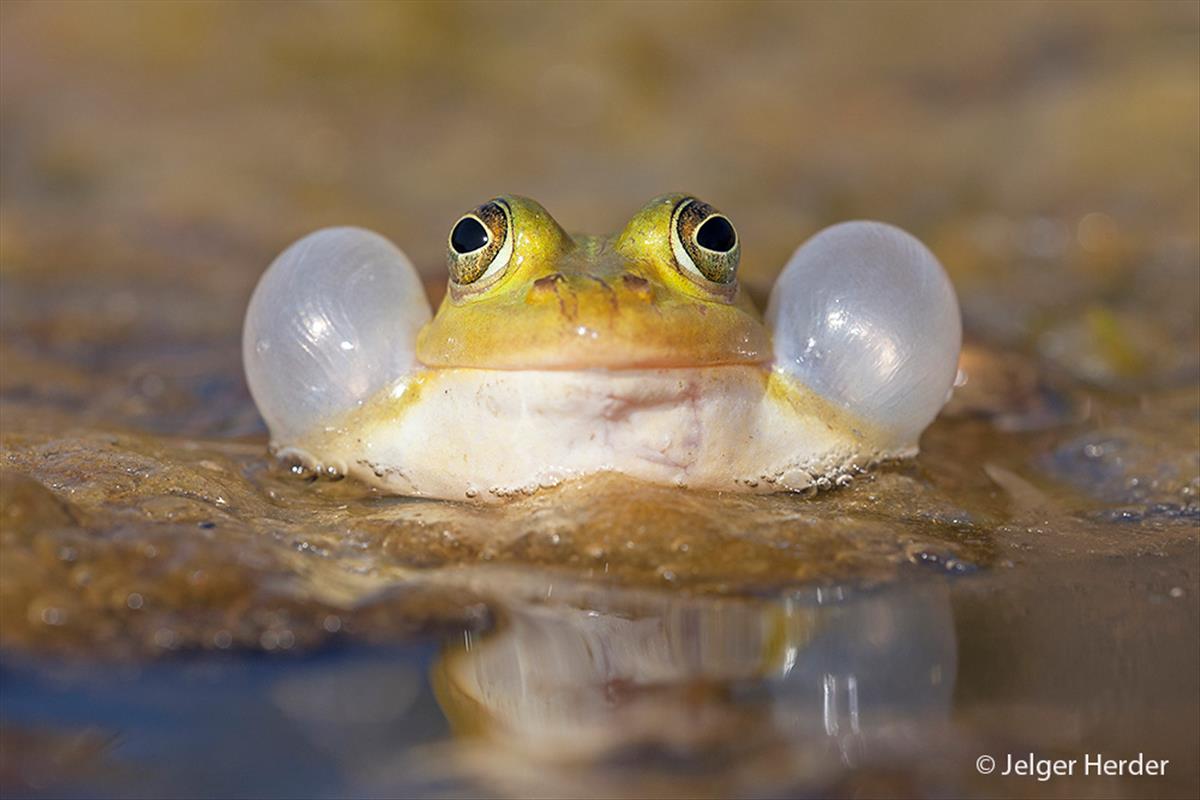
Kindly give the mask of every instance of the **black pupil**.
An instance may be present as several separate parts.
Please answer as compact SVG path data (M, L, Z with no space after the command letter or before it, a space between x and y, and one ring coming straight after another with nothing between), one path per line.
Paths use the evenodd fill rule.
M702 247L709 250L719 252L729 252L736 245L736 234L728 220L723 217L713 216L701 224L696 234L696 241Z
M450 242L453 249L460 254L470 253L483 247L488 243L488 233L484 226L476 219L472 217L465 217L456 224L451 233Z

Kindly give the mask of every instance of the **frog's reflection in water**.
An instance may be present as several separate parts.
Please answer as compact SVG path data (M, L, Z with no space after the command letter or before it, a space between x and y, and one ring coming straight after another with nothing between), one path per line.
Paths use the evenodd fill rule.
M494 631L469 635L448 649L434 667L433 680L441 706L460 737L462 753L480 777L513 790L570 793L587 769L587 792L735 792L752 769L754 786L822 786L850 767L899 761L924 732L945 729L956 675L956 640L946 586L938 584L857 595L834 587L776 600L736 600L600 593L508 606Z

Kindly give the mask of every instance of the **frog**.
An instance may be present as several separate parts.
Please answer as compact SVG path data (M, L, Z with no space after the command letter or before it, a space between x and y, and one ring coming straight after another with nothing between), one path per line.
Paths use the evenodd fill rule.
M405 254L380 235L356 227L317 230L285 250L264 273L249 302L243 338L247 382L271 435L272 452L325 476L353 476L388 494L496 503L604 472L684 490L731 492L808 492L843 484L877 463L916 455L919 437L947 400L956 379L962 324L953 286L937 258L915 238L892 225L865 221L842 223L819 232L798 249L779 274L762 314L738 278L742 240L730 217L690 193L654 197L612 235L569 234L539 202L515 194L493 198L457 218L446 237L447 291L433 314L419 275Z

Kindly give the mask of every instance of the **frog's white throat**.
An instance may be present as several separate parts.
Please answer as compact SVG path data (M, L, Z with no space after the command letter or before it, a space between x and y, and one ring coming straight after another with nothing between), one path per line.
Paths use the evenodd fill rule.
M634 371L506 371L455 369L425 371L381 394L291 449L315 463L340 470L394 493L445 498L494 500L555 485L569 479L610 471L653 483L717 490L798 490L832 483L878 459L909 454L916 442L898 442L764 366L717 367Z

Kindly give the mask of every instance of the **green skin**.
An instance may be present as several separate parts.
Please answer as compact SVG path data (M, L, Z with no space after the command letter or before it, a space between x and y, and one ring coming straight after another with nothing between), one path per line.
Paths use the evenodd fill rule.
M506 270L464 286L453 282L432 322L421 332L417 346L417 361L431 368L470 367L493 369L641 369L769 363L771 356L770 335L753 304L735 280L718 284L679 263L671 245L672 213L684 195L668 195L650 202L617 234L605 237L568 235L538 203L519 197L502 198L511 210L513 248Z

